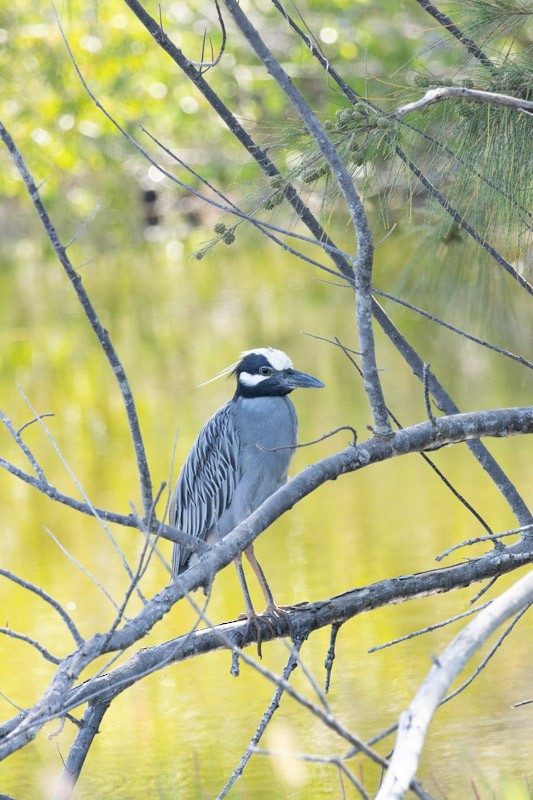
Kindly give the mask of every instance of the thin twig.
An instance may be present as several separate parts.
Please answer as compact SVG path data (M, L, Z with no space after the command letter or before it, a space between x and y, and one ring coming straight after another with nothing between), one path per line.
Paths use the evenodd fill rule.
M149 131L140 124L140 129L162 150L173 160L186 170L221 199L221 203L215 201L177 178L152 159L148 153L134 140L130 140L141 155L160 170L162 174L188 192L221 211L234 215L242 221L248 222L286 251L294 254L299 258L337 277L344 277L350 286L354 286L353 276L335 271L287 245L284 241L273 235L275 233L318 247L331 256L336 255L348 260L353 260L353 255L335 246L330 240L318 238L312 238L290 229L284 228L254 216L255 212L263 207L263 201L246 213L219 189L168 148ZM276 191L284 191L285 199L289 200L289 189L294 191L292 186L287 183L284 188ZM116 127L119 131L123 132L117 122L104 110L107 117ZM277 176L282 177L281 173L276 172Z
M202 52L201 61L197 62L193 61L189 61L190 64L195 67L203 74L215 66L220 62L225 51L227 37L225 25L218 0L214 0L218 18L221 29L222 40L218 55L215 58L213 54L213 48L211 39L210 38L211 52L211 61L204 61L204 53L206 32L205 30L202 44Z
M23 426L16 431L13 426L10 420L4 412L0 410L0 418L6 428L14 440L22 451L33 468L38 478L42 482L46 482L46 478L43 470L38 463L30 449L22 439L20 435L25 426L36 421L35 419L32 420L24 426Z
M0 568L0 575L38 596L51 606L61 617L65 623L75 641L78 646L82 646L85 642L72 619L65 610L62 605L41 588L23 579L4 569Z
M440 554L436 556L435 560L439 562L456 550L466 546L470 546L485 541L491 541L506 537L507 536L514 535L530 531L533 529L533 524L528 525L501 532L493 533L492 532L484 536L474 537L451 546Z
M345 775L348 779L357 789L364 800L370 800L370 797L365 790L362 784L347 767L342 757L318 755L305 753L293 753L285 751L267 750L255 747L254 754L272 758L278 756L311 763L328 764L334 766ZM345 800L346 794L343 792L341 800Z
M415 305L403 299L382 290L373 289L373 293L386 298L404 307L409 309L431 321L453 332L458 334L462 337L515 361L533 370L533 362L526 359L521 356L494 345L442 320L434 315Z
M91 222L93 221L100 210L100 205L97 204L95 208L88 218L85 220L79 229L74 235L65 245L65 250L67 250L83 233Z
M241 776L248 762L253 754L267 727L278 707L284 690L282 686L278 686L275 691L271 700L262 718L258 727L239 762L224 786L217 796L217 800L223 800L227 795L232 787ZM282 674L282 678L287 682L291 674L296 667L298 662L298 655L303 644L303 639L299 639L294 642L286 665Z
M451 700L467 688L485 667L494 655L501 645L506 637L510 634L514 627L526 612L529 610L530 606L527 606L520 611L509 624L498 638L487 654L478 665L471 675L458 688L448 695L442 700L441 705ZM485 604L490 606L490 603Z
M86 503L63 493L46 481L42 481L17 467L0 456L0 467L37 490L52 500L92 517L97 517L111 523L138 530L140 526L138 518L133 515L125 515L95 506L91 503ZM196 537L193 537L174 527L154 521L155 530L158 536L179 544L190 549L194 552L201 553L206 552L210 546Z
M489 605L491 601L487 601L486 603L478 607L466 611L442 621L430 625L422 629L417 630L382 644L374 646L368 649L369 654L382 650L413 638L433 631L466 617L477 613L482 609Z
M53 655L42 645L37 641L26 635L18 633L7 627L0 627L0 633L5 635L11 638L19 640L31 645L33 647L48 661L56 665L60 664L61 660Z
M492 588L498 580L499 576L495 576L489 580L470 600L470 604L474 604L488 591Z
M137 462L143 507L148 514L152 503L152 491L150 474L134 399L124 368L112 343L109 334L100 321L99 318L79 275L74 268L48 213L33 179L17 146L4 126L0 121L0 137L7 148L34 204L53 250L73 287L82 308L101 346L116 379L123 399Z
M48 527L43 526L44 529L57 546L72 563L85 574L105 596L116 610L119 608L117 604L107 590L96 577L91 574L72 553L70 553L67 549L52 532Z
M35 417L47 437L65 469L86 503L92 510L95 518L111 543L120 559L125 570L131 581L133 575L131 569L124 554L117 541L110 529L105 523L105 521L99 518L88 496L79 480L63 455L53 435L41 418L39 418L30 401L20 387L18 387L21 395L24 401ZM108 596L108 597L114 605L114 601Z
M345 425L337 428L329 432L314 440L296 445L282 446L274 448L268 448L258 444L255 446L260 450L266 452L275 452L287 450L293 450L310 446L320 443L342 431L347 430L352 433L352 444L354 447L357 443L357 431L351 426Z
M490 527L479 513L453 485L440 469L426 453L421 452L420 455L426 463L438 476L445 485L459 501L464 505L489 533L492 532ZM361 371L358 365L352 356L354 352L345 347L336 336L334 341L326 339L324 340L341 348L360 376L362 377ZM429 370L423 370L423 380L425 387L429 386L430 378L434 378ZM399 430L403 427L395 414L388 407L388 412L390 417ZM429 394L426 389L426 403L429 404ZM436 422L434 416L432 421Z

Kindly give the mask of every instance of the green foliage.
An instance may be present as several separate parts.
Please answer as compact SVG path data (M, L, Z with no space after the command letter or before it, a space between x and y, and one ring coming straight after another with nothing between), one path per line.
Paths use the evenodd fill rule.
M533 70L526 23L531 19L531 8L520 0L477 0L447 3L441 7L479 47L485 47L495 69L483 68L466 49L413 2L401 7L393 0L378 4L308 0L296 22L312 30L326 58L361 97L353 106L315 61L306 41L295 36L272 5L249 10L259 29L269 32L269 43L318 115L365 199L376 204L385 223L397 217L397 208L412 223L414 177L404 165L409 158L421 168L481 235L506 246L513 241L513 258L520 259L528 246L532 201L528 167L531 162L530 118L507 110L454 100L396 122L392 115L397 106L420 97L424 89L456 84L531 98ZM207 102L118 0L91 9L73 0L61 20L73 54L91 90L123 127L169 171L200 190L204 188L141 131L139 124L216 186L232 185L240 193L245 210L273 212L284 202L286 184L292 182L303 197L323 209L323 220L339 219L337 186L327 163L283 95L231 27L220 63L204 75L223 101L249 127L257 142L268 149L282 174L266 180L252 161L242 162L241 148L213 115ZM63 218L71 236L98 205L102 211L86 233L107 251L120 244L118 220L127 222L136 236L141 235L139 204L133 201L143 187L156 185L163 196L164 217L174 228L181 217L174 211L183 191L166 181L130 146L92 102L76 76L50 5L23 0L2 11L1 29L7 45L0 53L0 114L17 140L29 144L28 158L51 209ZM160 9L165 32L187 57L196 60L218 53L223 39L210 1L194 5L182 4ZM20 197L20 184L9 164L0 177L3 196ZM425 209L427 231L435 225L449 226L449 219L437 202ZM214 240L197 252L197 258L221 242L229 244L234 234L219 226ZM159 20L159 5L154 0L145 6ZM237 186L235 164L240 163ZM208 43L202 56L205 31Z
M533 16L531 5L524 0L469 0L465 3L461 0L449 0L443 6L453 17L466 34L484 46L489 43L499 39L505 39L509 43L520 46L518 40L526 25L530 24Z

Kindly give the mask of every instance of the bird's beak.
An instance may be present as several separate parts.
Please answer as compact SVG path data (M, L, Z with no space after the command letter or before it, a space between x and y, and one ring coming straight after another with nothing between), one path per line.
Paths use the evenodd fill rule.
M292 369L283 370L280 376L284 384L291 389L300 388L324 388L324 383L311 375Z

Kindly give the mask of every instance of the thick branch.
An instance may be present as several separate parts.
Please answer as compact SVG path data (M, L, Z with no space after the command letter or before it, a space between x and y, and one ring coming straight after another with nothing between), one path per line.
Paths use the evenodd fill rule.
M85 713L76 737L70 748L55 796L54 800L69 800L72 796L88 752L97 733L101 722L109 706L109 702L99 703L90 703Z
M378 372L375 353L375 346L372 325L372 282L373 248L372 236L364 208L350 175L336 149L304 98L271 52L236 0L225 0L226 6L251 47L290 101L329 164L344 198L357 235L357 257L355 265L356 309L364 383L373 414L375 431L379 434L388 434L391 429Z
M138 615L112 634L96 634L62 662L44 695L27 716L0 744L0 760L32 740L48 719L60 715L63 710L66 694L83 669L101 654L124 650L146 635L177 601L200 586L210 583L214 575L232 561L246 548L274 521L301 499L329 480L334 480L339 476L400 455L424 451L482 436L506 436L524 433L533 433L533 407L477 412L446 417L395 431L390 437L377 436L357 446L352 446L309 467L276 492L254 513L211 549L209 553L173 583L159 592L146 604ZM337 620L329 618L327 625Z
M276 621L277 631L264 624L262 630L264 642L291 635L296 639L304 638L314 631L335 624L341 624L358 615L384 606L458 589L510 572L533 561L533 550L513 554L510 549L504 552L493 551L480 558L446 568L437 569L426 572L387 579L323 600L292 608ZM143 648L127 661L106 674L92 678L73 688L65 695L62 714L87 702L108 703L144 676L175 663L237 645L241 648L255 644L255 632L245 619L191 632L163 644ZM23 712L0 727L0 743L23 719L27 712Z
M267 176L272 177L280 174L267 152L257 145L250 135L201 75L191 64L161 28L154 18L150 16L137 0L123 0L158 44L182 70L198 89L234 135ZM504 471L480 441L470 441L468 445L472 453L505 497L521 525L532 522L533 518L522 498ZM353 285L354 277L352 266L340 252L319 222L303 202L292 185L288 184L285 189L285 197L300 219L317 239L332 248L329 254L342 275ZM395 150L398 155L422 182L427 189L462 228L522 285L529 291L532 287L486 242L461 217L397 145ZM373 314L385 333L409 365L416 376L422 379L423 363L417 352L402 335L374 298L373 305ZM430 390L439 408L449 414L459 413L459 409L433 374L429 378ZM311 52L319 59L322 66L335 80L345 95L353 102L358 103L360 98L342 79L325 58L314 47ZM291 26L302 36L297 26L290 20Z
M479 613L455 638L445 651L435 662L428 675L407 711L401 714L396 746L383 783L375 800L400 800L405 794L416 773L419 759L428 727L435 711L453 681L472 656L494 631L509 617L533 603L533 572L530 572Z

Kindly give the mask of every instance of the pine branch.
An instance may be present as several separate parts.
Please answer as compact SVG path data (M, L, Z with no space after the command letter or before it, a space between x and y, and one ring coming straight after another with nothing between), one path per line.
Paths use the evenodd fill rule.
M416 0L423 9L429 14L452 35L466 47L467 51L477 59L486 67L492 71L496 71L497 67L483 51L478 47L474 41L464 34L464 32L457 26L453 22L450 18L443 13L434 5L427 0Z

